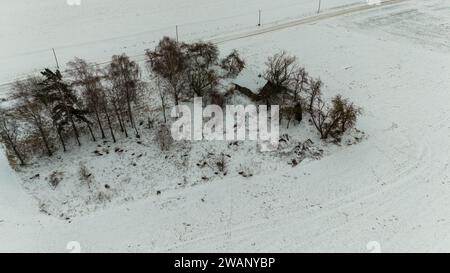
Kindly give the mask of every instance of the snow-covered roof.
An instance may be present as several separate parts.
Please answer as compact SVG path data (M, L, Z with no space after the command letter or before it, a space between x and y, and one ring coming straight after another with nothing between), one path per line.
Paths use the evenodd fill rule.
M251 90L255 93L257 94L261 88L265 87L264 86L267 82L264 78L260 76L260 74L249 68L245 68L239 75L237 78L232 81L232 82L241 86L243 86Z

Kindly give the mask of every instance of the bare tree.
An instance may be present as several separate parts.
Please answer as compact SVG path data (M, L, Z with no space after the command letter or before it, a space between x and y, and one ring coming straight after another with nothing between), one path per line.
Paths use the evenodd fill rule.
M214 66L218 65L219 55L219 50L217 46L210 42L199 41L191 44L181 44L182 53L186 54L188 65L204 69L208 69Z
M215 89L218 84L219 77L217 74L215 67L218 66L219 57L219 51L216 45L209 42L198 42L191 44L186 44L182 45L183 51L186 55L187 62L186 71L189 87L191 88L195 95L201 97L208 94Z
M116 143L116 139L114 131L110 113L111 98L109 97L105 87L102 84L101 87L98 91L100 93L99 97L100 99L99 103L100 105L100 109L106 117L107 122L111 137L114 143Z
M314 104L317 102L315 101L319 99L321 100L322 93L321 89L323 84L321 80L320 79L314 80L316 79L310 79L310 87L306 90L307 94L308 106L308 110L309 112L313 112Z
M295 73L297 70L297 60L295 56L289 55L284 51L278 53L271 57L269 57L266 63L267 68L264 77L266 80L279 87L287 87L290 85Z
M343 99L339 94L331 100L331 104L325 103L320 96L315 99L311 116L314 125L319 132L322 139L326 139L331 136L338 140L339 140L344 132L355 125L358 116L361 112L361 109L348 101L347 99Z
M293 93L293 99L296 103L300 98L301 100L301 94L305 92L307 87L308 87L309 82L310 82L308 74L305 69L306 68L300 67L299 67L293 72L290 87Z
M112 109L116 117L120 127L120 131L124 133L126 138L128 138L128 133L125 125L123 121L123 111L122 106L125 104L123 100L122 93L118 88L114 86L111 86L107 88L107 99L112 107Z
M35 98L35 94L39 89L39 85L40 79L34 77L30 77L25 80L14 82L12 98L16 103L15 110L17 113L19 118L33 125L37 129L39 133L48 156L52 156L53 153L50 147L48 123L48 118L50 114L46 110L45 105Z
M166 112L167 104L167 93L164 88L161 81L158 77L155 77L154 81L157 92L160 99L162 112L165 125L167 122Z
M153 72L160 77L165 80L170 88L170 91L177 106L180 102L181 96L186 84L186 71L187 63L186 56L183 52L182 46L176 41L168 37L164 37L159 43L154 51L147 50L146 52L147 62Z
M19 134L19 126L16 118L12 117L11 115L0 109L0 136L2 141L5 145L7 149L13 153L19 161L21 165L25 165L24 157L19 150L18 138Z
M245 62L240 56L237 50L233 50L228 56L221 60L221 64L220 65L222 69L226 72L225 77L230 78L236 78L245 67Z
M164 37L153 51L149 50L146 53L149 70L165 81L163 85L168 87L168 90L172 95L176 105L178 105L183 96L187 95L188 97L197 96L208 96L217 89L220 79L236 77L241 72L245 65L245 63L240 57L236 49L224 59L219 61L219 51L218 47L210 42L203 42L201 41L190 44L180 43L168 37ZM190 92L185 93L189 87Z
M94 115L101 133L101 137L102 139L106 138L101 119L101 109L104 102L104 93L102 92L101 77L97 70L95 69L93 65L89 65L85 60L75 57L73 61L71 61L67 64L69 75L73 77L72 85L79 86L82 90L82 97L83 101L86 106L87 110Z
M132 126L135 130L136 134L136 137L140 137L134 118L133 111L131 104L136 103L138 98L137 93L141 81L140 76L140 70L138 64L130 59L127 55L124 54L119 56L116 55L112 57L112 61L108 68L108 73L109 79L113 86L114 91L123 98L116 101L116 103L121 103L123 100L126 104L128 117Z
M302 102L297 102L296 104L292 105L285 106L280 109L280 117L285 117L287 121L287 127L288 129L290 125L293 120L296 120L299 124L302 120L303 118L303 107Z
M336 115L332 108L325 102L324 102L320 96L314 101L313 109L310 114L311 114L311 118L313 123L315 127L318 131L320 133L321 139L327 139L332 131L336 129L339 124L341 117L340 112Z
M102 96L105 98L102 104L103 111L107 119L108 126L110 130L110 133L114 143L116 143L116 139L112 125L111 117L110 116L109 112L107 99L106 95ZM104 93L104 90L101 91Z
M186 73L190 88L194 92L194 96L200 96L211 95L212 92L216 91L220 79L227 78L234 78L241 72L245 65L245 62L240 57L237 51L235 50L224 59L219 62L219 50L217 46L209 42L198 42L191 44L183 44L182 48L187 60Z
M191 67L188 72L188 76L190 87L196 96L202 97L208 94L213 91L218 84L218 77L214 69L207 69L203 70L195 67Z

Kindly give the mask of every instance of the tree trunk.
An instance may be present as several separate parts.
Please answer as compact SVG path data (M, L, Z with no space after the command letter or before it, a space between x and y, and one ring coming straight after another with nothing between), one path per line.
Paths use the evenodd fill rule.
M57 128L57 133L59 137L61 143L63 147L63 151L65 152L67 151L63 136L62 137L61 130Z
M131 104L130 97L127 89L127 96L126 94L127 104L127 110L130 121L131 124L134 129L136 127L134 122L134 118L133 117Z
M105 114L107 118L108 125L110 130L110 133L114 143L116 143L116 140L112 126L109 114L107 109L105 105L104 110Z
M75 123L73 118L71 114L69 117L71 122L72 127L74 132L74 134L76 138L78 145L81 146L81 143L79 139L79 135L78 130Z
M130 119L130 124L131 122L132 128L136 129L135 130L136 136L138 138L140 138L139 133L137 129L137 126L136 126L132 112L131 104L129 98L127 94L127 99L128 115Z
M66 113L68 116L70 120L78 145L81 146L81 143L80 143L78 130L75 124L72 114L67 106L66 101L66 97L63 91L59 88L58 89L58 90L61 96L61 97L65 100L63 101Z
M126 129L122 121L121 116L119 110L115 104L114 103L114 107L115 113L119 122L120 127L122 132L124 132L126 137L128 138L128 134Z
M53 153L52 152L50 148L46 134L45 130L44 132L44 127L42 123L41 117L38 115L34 115L34 113L32 113L32 117L34 122L34 124L38 129L40 133L41 137L47 152L48 156L51 157Z
M86 122L88 129L91 135L93 141L96 142L96 139L91 127L89 123L90 122Z
M25 164L25 162L23 158L19 152L15 144L10 140L12 142L10 143L13 149L13 150L20 162L20 165L24 166Z
M173 85L172 84L174 98L175 102L175 105L178 106L179 104L179 95L176 85L177 84Z
M38 125L39 131L40 131L41 137L44 143L44 145L47 151L48 156L51 157L53 154L51 150L49 145L48 140L45 133L43 128L42 125Z
M140 138L140 135L136 125L132 126L134 127L136 135L136 138ZM133 123L134 125L134 120Z
M106 138L104 131L99 115L98 109L96 107L95 112L95 113L97 121L98 124L101 132L101 138L104 139Z
M162 107L164 121L165 125L167 122L166 113L166 109L165 102L163 102Z
M25 164L25 162L22 156L18 150L14 142L9 134L9 132L5 131L5 134L10 145L14 152L16 156L19 160L20 161L20 165L24 166ZM5 128L7 128L6 123L7 122L3 122L6 124L4 124Z

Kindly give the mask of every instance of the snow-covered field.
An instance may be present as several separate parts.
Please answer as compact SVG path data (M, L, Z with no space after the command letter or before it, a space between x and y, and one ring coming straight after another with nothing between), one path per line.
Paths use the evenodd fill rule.
M450 21L450 2L443 0L409 0L364 11L350 13L263 34L221 43L220 47L225 53L234 48L241 52L252 70L260 71L267 56L283 49L297 55L310 72L324 81L326 95L343 94L365 109L357 125L368 137L356 145L330 149L321 160L308 160L293 168L286 164L269 164L270 168L262 168L250 178L233 175L184 187L167 180L167 188L139 188L143 196L132 195L133 202L120 202L81 216L76 211L66 220L40 212L38 202L28 194L32 188L30 180L21 182L2 156L0 168L0 251L48 251L65 252L68 241L79 241L83 251L346 251L366 252L368 242L379 242L382 251L450 251L450 170L449 166L450 138L450 57L449 53ZM111 30L117 33L117 42L94 43L106 51L68 48L82 57L101 59L118 51L117 45L130 42L123 35L149 29L145 24L150 16L163 26L210 18L212 14L231 15L237 10L244 13L260 6L264 10L276 5L288 7L295 1L237 1L204 1L205 9L194 9L201 2L171 1L126 1L108 1L103 13L97 15L103 1L85 1L87 6L74 19L73 31L67 14L60 10L70 9L60 4L56 18L40 17L44 22L30 18L30 26L22 28L25 33L35 26L48 25L34 30L36 36L16 34L12 29L25 22L18 17L5 25L1 13L0 36L16 37L3 44L11 55L1 57L2 63L15 63L19 66L28 67L20 55L32 43L34 50L49 47L44 41L53 37L53 42L61 47L65 40L60 34L70 35L71 45L111 38ZM147 152L149 159L141 163L148 169L155 167L146 165L157 152L153 147L141 147L136 144L130 148L126 162L138 151ZM51 1L43 1L37 6L18 0L12 7L34 14L31 7L51 7L43 10L52 11ZM98 160L73 152L67 162ZM93 29L87 24L95 19L108 31L101 35L100 27ZM113 158L105 161L105 172L114 173L108 164ZM153 5L154 12L144 12L146 5ZM126 14L115 13L125 5ZM96 12L87 8L90 3L96 7ZM184 14L187 9L193 17L186 18ZM64 23L70 32L62 31ZM132 54L134 50L127 48L126 52ZM171 172L169 168L157 173ZM41 59L34 63L39 68ZM139 45L135 52L141 54ZM245 154L239 157L245 162ZM47 199L60 201L51 196Z
M56 67L52 49L54 48L62 67L75 56L98 62L107 62L113 54L125 52L129 55L142 58L144 50L152 47L164 35L175 37L177 25L180 39L185 41L199 39L204 39L235 31L252 30L257 29L259 10L261 10L261 22L263 26L274 25L297 18L315 14L318 8L318 0L280 0L276 1L262 0L196 0L192 1L178 0L129 0L125 1L95 0L82 0L81 6L68 6L65 0L22 0L16 1L0 0L0 60L0 84L7 83L32 71L36 71L48 66ZM325 11L344 6L366 2L363 0L327 0L322 3L321 10ZM6 87L0 86L0 96Z

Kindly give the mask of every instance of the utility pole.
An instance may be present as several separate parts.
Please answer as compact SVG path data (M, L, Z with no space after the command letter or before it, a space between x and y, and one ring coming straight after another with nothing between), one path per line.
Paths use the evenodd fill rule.
M260 8L259 10L258 25L259 28L261 25L261 16L262 12Z
M317 13L320 13L321 9L321 0L319 0L319 4Z
M179 42L179 38L178 25L176 25L176 41Z
M54 48L52 48L53 53L55 60L57 69L59 70L59 65L56 53Z

